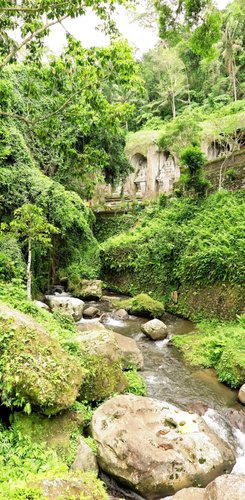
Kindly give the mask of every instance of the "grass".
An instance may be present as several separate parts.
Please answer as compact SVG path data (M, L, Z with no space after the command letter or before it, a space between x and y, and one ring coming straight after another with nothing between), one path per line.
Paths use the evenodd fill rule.
M194 366L201 366L205 368L214 368L220 382L223 382L234 388L241 386L244 382L245 378L245 315L242 315L237 322L228 322L220 323L216 321L201 323L198 327L199 332L192 334L177 336L172 339L172 343L183 353L185 360Z

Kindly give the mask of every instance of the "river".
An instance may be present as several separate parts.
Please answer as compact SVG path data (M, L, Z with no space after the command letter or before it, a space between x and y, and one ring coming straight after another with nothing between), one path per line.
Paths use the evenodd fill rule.
M202 415L208 425L221 437L232 445L236 451L237 461L232 472L238 474L245 474L245 408L239 404L237 397L237 391L231 389L217 380L214 370L210 369L195 369L184 363L182 356L176 348L171 345L171 336L194 332L196 327L192 322L172 315L166 314L163 320L168 327L168 338L161 341L153 341L147 338L141 331L141 326L148 319L131 316L126 320L117 320L113 318L112 309L107 301L102 301L88 304L98 307L103 315L100 320L106 328L135 339L144 356L144 368L141 373L147 385L147 396L171 403L182 409L194 411ZM120 494L124 493L124 498L140 498L138 495L120 490ZM112 498L122 498L122 496L115 496ZM96 319L91 321L100 321Z

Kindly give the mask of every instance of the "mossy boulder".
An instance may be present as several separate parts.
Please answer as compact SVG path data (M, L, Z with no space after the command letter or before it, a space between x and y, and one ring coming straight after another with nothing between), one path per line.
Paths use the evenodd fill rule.
M127 370L134 366L138 369L143 369L143 356L135 340L115 332L108 330L99 323L94 325L79 325L79 333L77 336L75 341L77 346L77 350L81 356L90 356L97 355L102 356L110 362L119 362L123 370ZM85 327L83 331L83 326Z
M38 487L42 493L45 499L54 500L61 500L59 499L68 500L107 500L108 496L102 482L96 478L96 475L92 473L83 473L80 478L75 476L70 475L70 477L64 478L55 477L32 484L33 486Z
M75 340L77 347L77 352L82 356L100 356L104 357L107 361L111 362L115 362L120 360L120 355L121 353L113 332L104 328L99 328L95 325L94 329L90 331L82 331L80 330Z
M12 426L14 431L16 431L24 436L28 435L32 441L39 444L44 442L48 449L49 448L55 450L60 458L65 460L68 465L72 464L76 451L76 444L79 444L80 435L86 422L86 409L81 404L78 411L70 410L66 411L61 414L56 416L48 417L34 413L27 415L21 412L16 412L14 413Z
M112 362L102 356L89 356L81 359L82 365L86 368L87 372L86 376L81 386L79 396L79 400L82 401L86 400L90 402L97 401L102 401L116 393L122 393L128 388L128 382L126 377L122 370L121 365L117 362Z
M57 340L49 335L45 329L32 318L8 307L4 303L0 303L0 365L1 379L0 396L3 404L10 406L25 407L26 412L33 408L44 414L51 415L69 408L75 401L84 377L84 372L77 358L64 351Z
M162 316L164 312L164 308L163 304L159 301L155 300L148 295L143 293L132 298L125 300L120 301L120 304L117 300L116 307L124 308L133 315L153 318L158 318Z
M3 493L0 490L0 500L17 500L21 499L44 500L61 500L108 500L108 496L102 482L92 473L73 473L56 474L54 473L46 477L38 476L29 482L19 481L6 487Z
M77 291L78 297L87 300L99 300L102 296L102 284L103 284L101 280L88 280L82 279L84 280L81 280L79 289Z

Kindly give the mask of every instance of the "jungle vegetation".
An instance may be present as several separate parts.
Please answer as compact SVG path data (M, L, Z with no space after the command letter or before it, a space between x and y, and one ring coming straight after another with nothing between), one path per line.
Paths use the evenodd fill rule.
M110 383L110 395L115 393L117 378L121 378L128 390L136 394L145 394L145 385L132 368L125 376L118 365L104 367L98 357L88 358L78 353L75 323L58 313L53 314L39 309L32 300L42 296L47 286L65 279L72 291L82 279L102 278L112 289L140 297L150 294L169 310L202 322L198 336L176 338L175 343L189 362L215 368L220 380L236 388L244 381L244 315L236 315L244 296L245 249L244 244L244 189L234 193L223 190L210 194L205 176L205 158L201 149L201 134L228 134L237 145L237 120L244 120L245 100L244 1L236 0L220 11L212 0L144 0L145 9L137 19L146 26L155 26L159 33L159 43L139 59L130 45L117 31L113 15L118 4L132 10L134 0L76 0L69 2L50 0L2 0L0 7L0 304L3 310L10 307L36 322L32 328L18 327L0 317L0 395L3 414L0 423L0 499L42 499L37 480L58 476L67 479L81 433L87 430L94 408L103 398L103 371ZM136 131L144 141L145 134L156 132L159 147L163 149L170 144L177 150L185 169L182 183L171 197L161 196L155 202L139 206L111 224L99 224L92 209L93 194L100 181L115 185L124 180L132 169L124 147ZM47 51L46 38L52 26L87 14L93 10L111 40L108 46L86 48L69 33L61 55L57 56ZM77 376L81 382L79 397L69 405L68 448L50 449L43 440L53 415L59 413L63 393L60 387L70 388ZM204 287L210 292L232 290L230 306L218 318L204 310L196 314L184 300L176 308L171 301L171 293L178 291L185 297L190 291L195 298ZM90 474L80 476L85 485L84 498L104 499L106 495L103 484ZM35 439L31 433L32 424L38 430Z

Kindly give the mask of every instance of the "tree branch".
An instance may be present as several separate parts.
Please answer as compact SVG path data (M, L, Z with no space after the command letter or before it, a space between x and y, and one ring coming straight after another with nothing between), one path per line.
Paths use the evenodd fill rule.
M11 118L20 120L27 124L29 126L33 126L38 123L46 120L59 113L66 107L68 103L72 101L72 99L78 95L81 91L80 88L78 91L69 96L69 98L58 108L54 111L47 114L33 121L26 118L20 115L6 112L0 110L0 116L3 116Z
M9 7L0 7L0 13L3 12L11 12L16 13L21 12L19 13L26 12L31 12L36 13L34 12L44 11L44 8L42 7L30 8L18 6L16 5L17 6ZM50 5L49 8L52 9L57 7L61 7L70 3L69 1L64 1L66 2L55 3Z
M6 112L0 110L0 116L5 116L11 118L17 119L22 121L26 123L27 125L31 125L32 123L31 121L24 117L20 115L16 114L14 114Z
M19 50L30 42L33 38L47 29L52 26L60 22L69 17L68 15L65 15L59 19L56 19L47 23L43 26L22 40L22 42L13 49L5 58L0 64L0 68L3 68L16 54Z
M42 121L46 120L57 114L64 109L69 102L81 92L80 88L79 90L71 95L70 96L58 109L48 114L43 117L40 117L40 119L35 120L31 123L34 125L39 122Z

